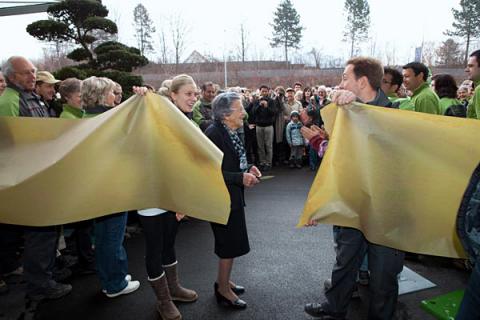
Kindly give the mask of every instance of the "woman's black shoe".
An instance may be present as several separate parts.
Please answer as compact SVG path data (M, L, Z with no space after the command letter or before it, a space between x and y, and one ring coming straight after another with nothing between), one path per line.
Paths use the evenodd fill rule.
M245 287L238 285L231 286L231 290L237 295L239 295L245 293ZM218 289L218 283L215 282L215 283L214 287L216 292Z
M236 299L235 301L232 301L228 299L219 293L217 289L215 289L215 296L218 304L223 305L223 306L235 309L244 309L247 307L247 303L244 301L240 299ZM215 282L215 287L219 286Z

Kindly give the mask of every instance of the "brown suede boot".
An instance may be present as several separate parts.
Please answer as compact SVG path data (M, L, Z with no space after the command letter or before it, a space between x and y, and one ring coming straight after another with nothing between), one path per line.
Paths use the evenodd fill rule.
M157 310L163 320L181 320L182 317L179 311L175 305L172 301L169 290L165 274L161 278L154 280L148 280L157 298Z
M197 300L198 296L196 292L192 290L184 288L179 284L177 269L177 265L176 263L170 266L164 267L165 272L172 300L174 301L189 302L193 302Z

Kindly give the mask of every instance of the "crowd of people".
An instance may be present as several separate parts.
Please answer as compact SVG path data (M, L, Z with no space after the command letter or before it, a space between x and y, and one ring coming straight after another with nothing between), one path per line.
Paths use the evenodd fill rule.
M214 293L218 303L233 309L244 309L248 304L239 297L246 289L230 279L234 258L247 254L250 249L244 211L244 188L256 186L263 173L282 165L301 169L306 163L311 171L316 171L328 146L328 138L320 111L332 101L340 106L356 101L375 106L441 115L480 119L480 50L471 54L465 70L469 78L459 85L451 75L443 74L432 75L428 67L418 62L411 62L401 68L383 67L379 61L364 56L347 61L339 86L305 86L299 82L273 88L263 84L257 89L236 87L222 89L212 82L204 82L199 89L191 76L183 74L164 81L158 91L150 86L132 88L136 94L156 93L168 100L199 128L198 134L204 134L223 152L222 171L231 199L231 212L227 225L211 224L215 240L215 254L219 257L217 278L214 284ZM71 238L78 259L73 272L80 274L97 274L104 294L110 299L134 292L141 284L128 273L127 254L123 245L128 214L120 211L92 220L79 222L64 226L38 227L25 227L0 224L0 294L9 291L4 277L22 274L26 282L26 298L33 301L62 298L72 290L72 286L63 282L72 273L59 258L59 238L68 230L73 232ZM110 110L122 102L122 87L110 79L93 76L83 80L72 78L59 81L49 71L39 71L27 58L15 56L7 60L0 74L0 116L79 119L92 117ZM359 277L370 284L369 319L392 319L398 299L398 275L403 268L404 252L369 242L358 229L334 226L333 234L336 246L336 258L331 278L324 282L326 302L305 304L305 312L320 319L344 319ZM181 319L181 314L173 301L195 302L199 294L180 285L175 249L175 239L180 221L188 214L156 208L139 208L138 215L145 237L147 279L157 299L157 310L163 319ZM470 315L478 302L478 293L461 305L462 314ZM473 272L478 279L478 266ZM20 246L24 250L20 259Z

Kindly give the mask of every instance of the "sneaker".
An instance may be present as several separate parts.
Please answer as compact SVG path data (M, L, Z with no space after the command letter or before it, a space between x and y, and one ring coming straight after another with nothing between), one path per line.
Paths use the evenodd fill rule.
M324 282L324 291L325 291L329 290L332 286L331 279L326 279ZM350 298L355 299L360 298L360 296L359 291L357 286L355 284L354 291L352 293L352 297Z
M67 280L72 276L72 272L69 268L65 268L59 269L55 268L53 272L53 279L58 282L63 282Z
M132 278L130 274L127 274L125 278L126 281L129 282L133 279ZM107 293L106 289L102 289L102 292L106 294Z
M314 303L309 303L305 305L304 310L306 313L318 319L331 320L343 320L345 319L345 315L337 314L327 311L324 304Z
M133 292L137 290L140 286L140 282L138 281L129 281L126 287L122 290L116 293L111 293L113 294L106 293L106 296L110 298L114 298L118 296L128 294Z
M3 274L4 277L17 276L22 276L23 274L23 266L19 266L19 267L12 271L7 273Z
M369 283L369 273L368 271L364 271L360 270L358 274L358 278L357 283L361 284L359 285L367 286Z
M8 293L9 289L8 286L4 280L0 280L0 295L3 294L4 294Z
M73 287L69 284L64 284L56 282L53 286L46 289L41 293L30 295L29 296L30 299L36 301L47 299L49 300L58 299L70 293Z

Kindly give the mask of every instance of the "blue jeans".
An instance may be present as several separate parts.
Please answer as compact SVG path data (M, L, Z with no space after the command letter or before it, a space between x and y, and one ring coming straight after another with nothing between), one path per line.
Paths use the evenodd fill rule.
M116 293L124 289L128 283L125 279L128 271L128 264L126 251L123 246L123 242L127 219L127 213L119 213L103 217L95 220L95 259L97 271L102 287L109 293Z
M456 317L457 320L480 319L480 308L479 310L480 302L480 259L478 259L472 272L466 289L464 295L463 299Z

